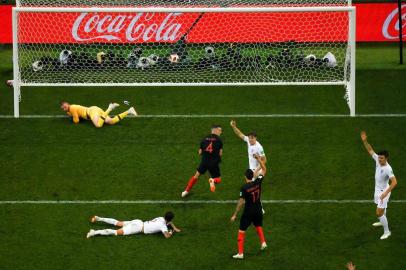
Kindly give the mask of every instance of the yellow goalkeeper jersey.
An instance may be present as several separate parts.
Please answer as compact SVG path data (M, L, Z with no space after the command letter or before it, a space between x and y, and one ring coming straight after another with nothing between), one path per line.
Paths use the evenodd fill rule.
M88 119L87 114L87 107L79 105L76 105L72 104L71 106L70 104L69 111L66 113L70 116L72 116L74 124L79 122L79 118L86 119Z

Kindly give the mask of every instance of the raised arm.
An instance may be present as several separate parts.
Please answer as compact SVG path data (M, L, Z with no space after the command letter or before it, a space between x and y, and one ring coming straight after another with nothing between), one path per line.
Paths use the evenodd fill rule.
M265 166L266 159L264 159L260 156L258 154L254 154L254 158L260 163L260 169L262 169L262 175L265 176L266 172L266 164Z
M243 140L244 140L245 135L237 128L236 121L234 120L233 119L230 123L231 126L235 134Z
M363 142L364 146L365 147L367 151L371 156L375 154L375 152L372 147L368 142L367 140L367 136L365 131L362 131L361 134L361 138Z

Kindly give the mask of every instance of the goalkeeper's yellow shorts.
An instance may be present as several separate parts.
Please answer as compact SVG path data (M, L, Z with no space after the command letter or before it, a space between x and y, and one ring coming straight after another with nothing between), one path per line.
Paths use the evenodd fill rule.
M101 117L104 113L104 111L100 108L96 106L93 106L88 108L86 113L87 115L87 119L90 120L94 119L95 116Z

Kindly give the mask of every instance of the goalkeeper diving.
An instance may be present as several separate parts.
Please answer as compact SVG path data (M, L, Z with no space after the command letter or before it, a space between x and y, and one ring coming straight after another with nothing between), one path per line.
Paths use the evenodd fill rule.
M125 111L119 114L114 117L110 117L109 114L112 110L120 105L116 103L110 103L107 110L105 111L100 108L96 106L87 107L79 105L71 104L66 101L62 101L60 104L61 109L66 112L68 116L71 116L73 121L75 124L79 123L80 119L89 120L93 123L96 128L101 128L104 124L113 125L117 123L127 116L130 115L137 116L137 112L135 111L134 106Z

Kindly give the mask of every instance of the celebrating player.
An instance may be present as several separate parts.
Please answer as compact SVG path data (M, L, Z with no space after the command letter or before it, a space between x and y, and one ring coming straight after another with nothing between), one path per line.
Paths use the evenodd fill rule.
M365 147L368 152L376 162L375 181L375 188L374 201L377 206L376 210L376 214L380 222L373 223L374 227L383 226L384 230L384 234L379 238L382 240L387 239L391 234L389 229L388 222L386 215L386 210L389 199L392 191L397 184L397 180L393 173L391 166L387 162L389 155L388 151L384 150L376 153L368 142L366 133L363 130L361 133L361 138ZM392 182L389 186L389 179Z
M142 220L137 219L129 221L119 221L112 218L107 218L94 216L90 219L92 223L98 222L102 222L116 226L121 228L117 230L110 229L96 230L91 229L87 234L87 238L89 238L98 235L106 236L113 235L129 235L142 233L147 234L162 233L166 238L170 238L174 232L180 232L181 230L174 225L172 221L175 215L171 212L166 212L164 217L158 217L152 220L143 222Z
M72 116L73 120L75 124L79 123L80 118L87 120L91 120L95 127L98 128L102 127L104 123L111 125L113 125L125 118L128 114L132 115L137 116L137 112L135 111L134 107L129 108L128 110L123 112L112 118L108 114L113 110L120 105L116 103L110 103L108 108L105 112L100 108L96 106L86 107L79 105L70 104L66 101L62 101L60 104L61 109L67 113L67 115Z
M266 162L266 158L262 145L257 140L257 136L255 132L250 132L247 136L242 133L237 127L236 121L232 120L230 124L233 130L237 136L247 143L248 149L249 168L254 171L254 180L260 173L261 175L261 168L260 164L254 157L254 155L259 155L261 160L263 160L265 164Z
M221 161L223 146L220 136L222 133L222 129L220 125L213 125L211 130L211 134L207 136L201 141L200 146L198 153L202 156L201 162L194 175L190 178L185 190L181 194L182 197L186 197L190 191L197 181L200 175L204 174L208 170L211 176L209 179L210 189L213 192L215 192L215 185L221 183L221 177L219 165Z
M254 157L259 163L262 171L260 175L258 175L257 179L253 180L253 172L251 169L247 169L245 173L245 178L246 184L242 186L240 193L240 197L235 211L231 218L231 222L234 222L236 218L238 213L241 209L243 205L245 205L243 213L240 220L240 224L238 234L238 254L234 255L233 258L238 259L243 259L244 248L245 232L252 222L256 228L257 233L259 237L261 245L261 250L266 249L267 245L265 239L262 227L263 216L261 202L261 185L264 177L266 173L266 168L264 160L261 159L259 155L255 154Z
M238 128L236 123L237 122L233 120L229 123L233 129L233 130L237 136L247 143L248 151L249 168L254 172L254 176L253 179L255 180L258 175L261 174L261 169L260 164L254 157L254 155L259 155L262 160L266 163L266 158L262 145L257 140L257 136L255 132L250 132L247 136L242 133ZM262 211L264 215L265 211L262 207Z

